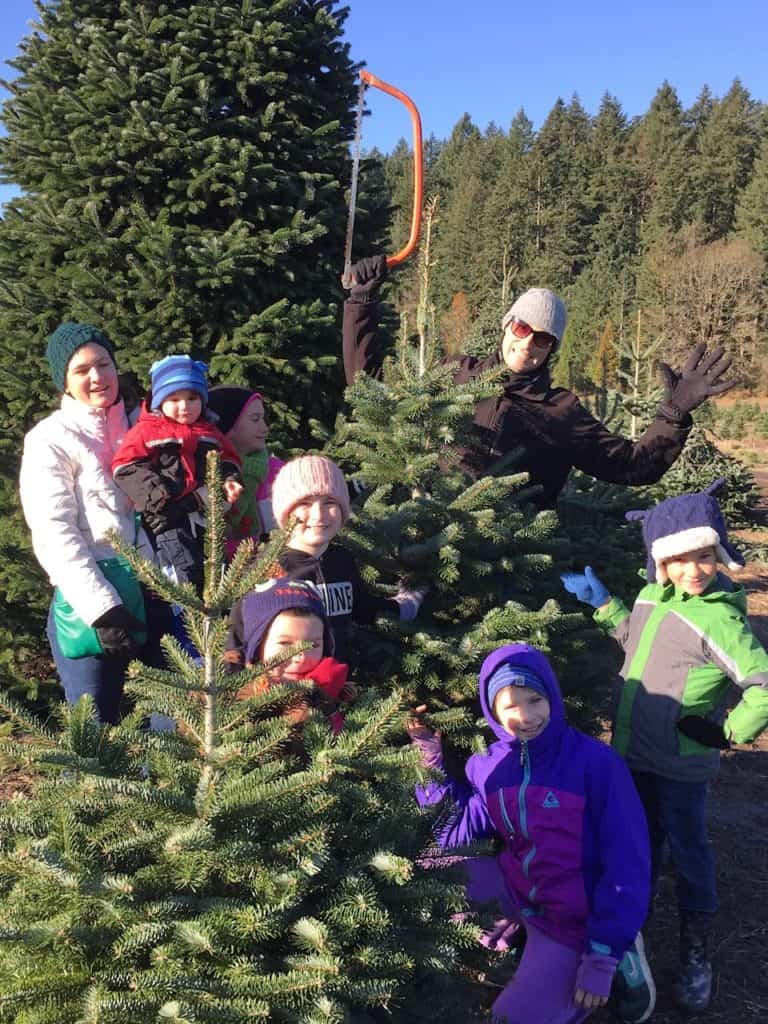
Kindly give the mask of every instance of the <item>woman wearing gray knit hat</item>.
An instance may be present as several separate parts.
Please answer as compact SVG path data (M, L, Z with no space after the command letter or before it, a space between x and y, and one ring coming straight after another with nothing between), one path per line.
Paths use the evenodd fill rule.
M723 393L735 384L721 380L731 363L720 348L708 354L702 344L693 350L680 375L661 363L666 395L653 421L636 442L612 433L586 410L571 391L551 385L549 362L563 340L567 317L563 300L547 289L533 287L522 294L502 318L502 340L495 354L483 359L470 356L455 357L455 381L462 384L490 370L505 366L507 373L497 396L478 402L475 412L476 443L462 451L462 467L473 477L483 476L499 459L522 446L525 460L515 468L529 473L531 483L541 487L535 500L541 508L554 507L572 466L604 481L640 486L656 482L678 458L692 425L690 413L710 396ZM384 355L378 333L378 291L387 274L386 257L377 256L359 260L352 268L353 285L344 309L343 352L347 383L351 383L359 370L378 377Z
M56 589L48 621L48 637L67 701L73 704L85 693L93 698L101 721L116 723L128 660L140 652L150 633L153 650L167 621L167 607L157 600L147 600L134 578L125 573L107 536L112 529L151 557L151 550L142 531L137 531L131 502L115 485L109 465L129 425L119 388L113 347L106 333L91 325L69 322L61 324L48 339L47 357L55 387L62 393L60 408L40 421L25 437L20 476L20 493L24 514L31 531L34 553Z

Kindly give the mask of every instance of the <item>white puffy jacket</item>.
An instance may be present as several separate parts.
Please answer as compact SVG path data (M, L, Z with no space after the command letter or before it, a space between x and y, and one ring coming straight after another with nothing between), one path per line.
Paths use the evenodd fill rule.
M129 425L122 399L107 410L93 407L64 395L59 409L37 424L25 437L20 476L20 494L24 514L31 531L35 555L50 579L84 621L91 624L110 609L121 603L119 595L103 576L96 562L116 555L106 538L107 530L115 529L130 543L136 542L146 557L152 557L152 551L143 530L136 536L134 511L128 498L114 483L110 462Z

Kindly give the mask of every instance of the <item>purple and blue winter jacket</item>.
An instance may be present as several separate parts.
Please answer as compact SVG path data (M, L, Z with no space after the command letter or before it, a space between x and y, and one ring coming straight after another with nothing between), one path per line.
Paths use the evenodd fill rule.
M448 794L457 806L438 838L444 849L495 835L506 844L498 859L510 895L526 922L577 952L600 953L620 960L642 926L648 909L650 865L646 818L628 769L622 759L606 745L567 725L559 684L544 654L526 644L512 644L501 648L485 659L478 684L484 716L498 739L485 754L472 755L466 766L467 783L449 778L421 787L417 795L421 805L434 804ZM545 682L552 715L542 734L523 743L505 731L487 704L487 683L497 668L505 662L532 670Z

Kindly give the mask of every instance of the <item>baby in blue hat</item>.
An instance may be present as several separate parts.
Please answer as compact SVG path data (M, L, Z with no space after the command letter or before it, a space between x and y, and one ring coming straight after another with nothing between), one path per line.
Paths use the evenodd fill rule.
M224 493L229 504L235 502L242 491L241 461L237 452L224 435L206 416L208 386L206 377L207 365L186 355L171 355L154 363L151 368L151 392L143 404L138 420L121 441L112 463L115 482L131 499L156 550L159 562L169 576L177 582L192 582L200 591L203 579L205 493L206 455L213 450L220 452Z

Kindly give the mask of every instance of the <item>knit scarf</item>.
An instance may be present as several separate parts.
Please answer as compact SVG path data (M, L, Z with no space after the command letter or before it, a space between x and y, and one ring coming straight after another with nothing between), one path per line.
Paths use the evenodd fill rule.
M256 495L260 486L267 477L269 462L269 452L264 448L251 453L242 458L242 472L244 488L236 503L230 507L228 517L233 536L239 540L254 536L258 537L263 532Z

